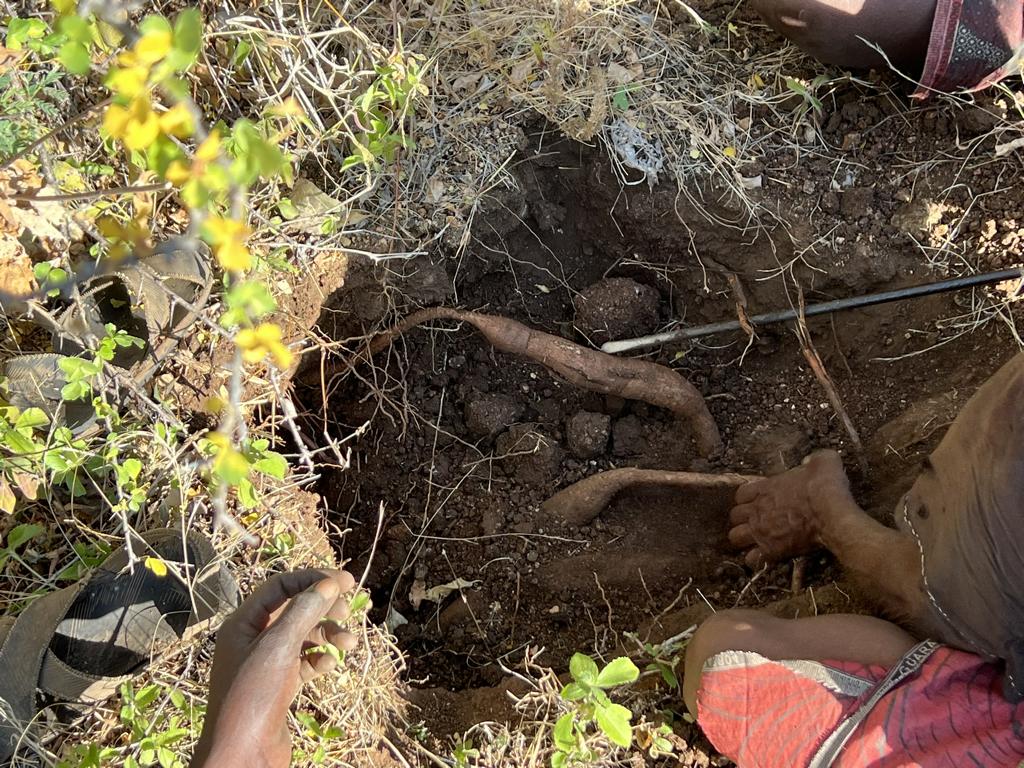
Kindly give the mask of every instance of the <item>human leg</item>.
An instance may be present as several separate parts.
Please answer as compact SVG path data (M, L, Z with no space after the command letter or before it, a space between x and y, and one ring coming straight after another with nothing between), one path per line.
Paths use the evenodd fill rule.
M812 56L823 62L853 68L867 68L885 66L885 59L860 38L878 45L895 65L907 69L909 74L916 77L924 63L936 8L936 0L752 0L752 6L770 26Z
M688 710L696 719L698 715L697 699L706 662L723 651L751 651L771 660L844 661L866 665L893 666L916 643L913 637L892 623L869 616L847 615L830 615L790 620L777 618L756 611L735 609L719 612L702 624L688 644L685 663L683 694Z

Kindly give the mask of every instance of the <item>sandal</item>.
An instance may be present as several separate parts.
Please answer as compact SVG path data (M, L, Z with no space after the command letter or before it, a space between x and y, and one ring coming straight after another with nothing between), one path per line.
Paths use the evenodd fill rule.
M137 559L131 569L127 546L113 552L100 567L76 584L36 599L16 619L0 617L0 766L6 766L19 748L30 743L31 724L47 701L89 703L104 700L178 641L186 640L216 624L238 605L238 586L225 566L218 561L211 543L201 535L176 529L161 529L131 536L132 549ZM158 558L167 568L149 568L141 562L144 557Z
M60 365L62 359L88 354L78 339L103 338L108 323L144 341L142 350L135 346L117 347L112 364L128 371L130 378L140 386L146 385L179 342L181 333L191 326L198 312L207 303L212 287L208 248L201 242L182 236L165 241L150 254L116 272L92 278L83 285L81 302L74 304L57 317L52 332L53 353L22 355L8 360L0 370L7 380L7 398L10 404L20 409L39 406L54 423L68 427L75 436L82 436L96 425L91 401L64 401L60 396L67 379Z

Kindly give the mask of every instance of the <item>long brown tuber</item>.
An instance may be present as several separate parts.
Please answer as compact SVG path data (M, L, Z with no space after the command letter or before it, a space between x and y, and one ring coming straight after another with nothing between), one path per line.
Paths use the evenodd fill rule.
M721 438L716 424L698 390L679 374L664 366L644 360L618 357L582 346L563 338L532 329L512 319L441 307L419 310L405 318L395 326L372 339L368 348L371 355L384 349L403 333L421 323L439 319L448 319L470 323L497 349L504 352L528 357L542 364L572 384L588 390L646 402L669 410L690 423L700 453L705 456L713 455L721 449Z
M561 490L542 504L543 511L550 515L559 517L570 525L581 526L587 524L603 510L616 494L628 487L636 485L668 485L686 488L725 488L736 487L760 477L728 473L714 474L632 468L621 468L595 474Z

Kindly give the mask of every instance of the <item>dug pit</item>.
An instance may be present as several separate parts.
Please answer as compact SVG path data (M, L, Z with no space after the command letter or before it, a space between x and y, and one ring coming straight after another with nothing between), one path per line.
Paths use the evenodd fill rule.
M297 377L313 434L326 429L339 440L370 424L351 445L351 467L325 473L319 489L344 536L337 545L356 573L368 564L375 618L389 623L410 658L409 678L428 688L462 689L496 685L529 647L543 647L542 661L561 669L574 651L613 652L626 632L650 625L666 609L760 605L835 580L836 570L827 555L811 558L797 583L789 563L754 576L724 539L732 491L639 487L624 491L594 520L575 526L544 510L544 504L558 489L602 471L620 467L767 474L793 465L812 448L833 447L844 453L869 507L884 519L938 433L914 431L935 414L915 416L898 451L882 427L914 404L948 392L959 403L1013 351L1000 330L968 335L911 358L936 340L913 332L956 310L953 297L937 297L809 321L814 343L865 443L871 483L857 473L850 441L789 327L764 328L753 341L741 333L661 348L645 357L678 372L702 392L721 433L724 449L711 458L702 456L690 427L663 408L570 385L533 359L497 351L471 324L438 319L409 330L367 361L365 340L402 316L430 304L504 316L587 347L608 339L652 332L679 321L686 324L735 319L741 302L751 314L790 306L799 283L810 302L918 282L927 277L918 248L893 236L850 243L846 253L800 254L786 231L725 226L741 213L729 200L694 206L669 185L621 187L606 159L596 151L566 141L523 150L513 184L485 197L467 248L399 262L355 265L346 286L326 304L320 326L347 346L347 354ZM863 211L839 212L835 221L855 225Z

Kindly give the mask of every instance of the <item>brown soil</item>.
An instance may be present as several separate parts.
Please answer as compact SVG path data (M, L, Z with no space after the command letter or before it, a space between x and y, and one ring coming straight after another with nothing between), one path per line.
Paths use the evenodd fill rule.
M644 489L625 492L590 526L566 527L539 510L554 491L600 470L621 466L768 473L796 464L812 448L834 447L845 455L861 501L883 521L911 481L921 458L976 387L1016 350L1000 322L960 336L936 323L965 313L965 296L945 295L808 321L813 340L866 447L869 476L860 474L847 435L788 327L764 328L752 342L740 333L657 349L648 358L677 369L704 394L722 433L726 451L711 462L698 458L689 433L668 413L638 402L584 392L555 379L540 365L495 352L472 328L442 321L407 333L391 350L350 372L342 365L300 374L298 391L316 425L343 439L369 420L371 427L352 445L352 468L324 474L320 490L347 535L338 545L359 572L375 552L368 578L379 620L397 612L408 621L395 631L410 660L410 679L430 690L419 697L434 733L458 733L478 714L472 689L499 686L528 645L547 649L541 660L561 669L575 650L614 654L623 632L646 628L657 638L680 631L713 607L756 606L798 597L776 609L781 614L862 609L848 590L828 591L840 574L827 554L809 558L796 596L791 563L775 566L756 581L724 540L729 494ZM938 162L926 178L911 164L924 150L985 127L980 113L904 112L900 106L849 83L835 91L817 125L831 152L781 154L742 174L764 178L763 201L787 226L743 229L722 225L741 216L736 203L707 194L700 210L667 184L621 188L602 154L536 130L516 167L517 189L498 189L484 202L468 249L386 265L351 264L346 288L327 302L320 326L336 339L363 337L384 324L385 312L441 304L512 317L533 327L585 343L653 330L672 320L690 324L735 319L737 296L725 273L738 276L750 314L791 306L800 285L810 302L918 283L935 277L928 264L929 244L946 236L957 216L964 243L978 245L978 268L994 269L1020 261L1017 239L997 235L1024 218L1024 200L1014 191L974 204L978 194L1001 183L984 169L971 170L973 188L953 183L961 169ZM458 691L444 717L431 718L444 689ZM454 581L458 588L434 602L423 593ZM381 502L384 512L381 537L373 546Z

